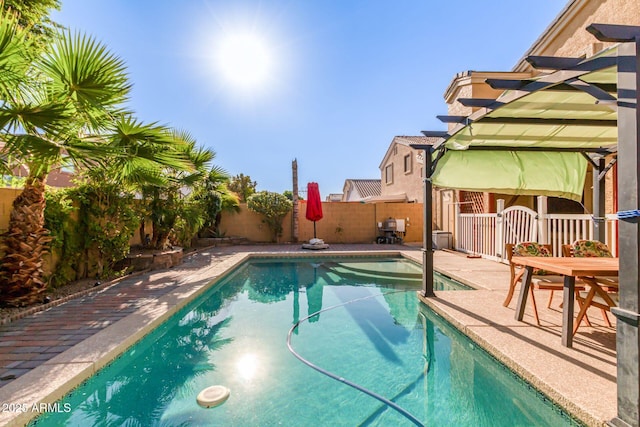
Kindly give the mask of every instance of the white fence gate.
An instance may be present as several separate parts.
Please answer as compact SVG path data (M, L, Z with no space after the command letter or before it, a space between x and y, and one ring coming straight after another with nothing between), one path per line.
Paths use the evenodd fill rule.
M593 216L581 214L546 214L546 197L542 196L538 198L538 212L523 206L515 206L504 209L504 200L498 200L498 212L486 214L463 214L456 209L455 249L467 253L498 261L506 262L506 256L504 250L506 244L527 241L536 241L547 244L551 244L554 256L560 256L562 244L569 244L578 239L593 239ZM605 241L616 257L617 255L617 217L614 213L606 216L604 223L605 229Z
M513 244L526 241L538 241L539 228L537 212L529 208L521 206L513 206L502 210L504 201L500 200L498 204L499 212L497 215L496 243L498 251L495 256L504 258L504 249L506 244Z

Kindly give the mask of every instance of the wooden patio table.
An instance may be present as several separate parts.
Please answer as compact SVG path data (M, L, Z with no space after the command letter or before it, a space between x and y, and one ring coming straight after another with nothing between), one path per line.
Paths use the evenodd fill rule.
M562 344L567 347L572 347L573 335L573 322L575 287L575 277L588 276L617 276L619 269L619 258L571 257L519 257L513 261L526 268L522 280L522 284L516 308L516 320L521 321L523 316L534 267L548 272L564 276L562 327Z

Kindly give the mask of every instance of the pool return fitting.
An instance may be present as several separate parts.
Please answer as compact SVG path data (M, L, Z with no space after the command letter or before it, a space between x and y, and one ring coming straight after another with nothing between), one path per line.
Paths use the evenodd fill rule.
M415 290L403 290L401 291L392 291L355 299L320 310L305 317L294 324L290 329L287 336L287 346L290 352L299 360L306 365L322 374L351 387L376 399L396 411L416 425L424 427L424 424L413 415L403 408L390 400L376 393L337 375L322 368L305 359L293 349L291 342L292 335L300 324L315 316L327 311L331 310L353 303L372 298L394 293L409 292L415 292Z

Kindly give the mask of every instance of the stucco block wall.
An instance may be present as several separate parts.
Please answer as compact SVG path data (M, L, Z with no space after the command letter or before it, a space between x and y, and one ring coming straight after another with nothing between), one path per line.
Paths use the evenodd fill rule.
M423 203L388 203L368 204L353 202L323 203L323 219L316 223L317 235L328 243L373 243L379 234L377 224L389 218L404 219L406 224L405 242L421 242L423 226ZM253 242L271 242L270 230L262 221L262 216L250 211L245 204L241 204L239 213L223 213L220 228L225 235L244 237ZM6 231L13 201L22 190L14 189L0 188L0 231ZM313 237L313 223L305 219L306 201L301 201L299 207L299 242L307 241ZM279 242L292 242L292 217L290 212L283 220L283 235L279 238ZM130 241L131 245L141 244L137 231ZM146 229L151 231L151 224L147 224Z
M387 203L374 205L376 208L376 223L381 222L388 218L397 218L404 219L406 228L405 242L422 242L423 238L423 203Z
M233 213L223 212L220 224L220 229L223 234L228 237L233 236L245 237L254 242L271 242L271 233L267 225L262 222L262 216L253 212L248 209L246 203L240 205L240 213ZM291 215L289 212L283 222L283 234L279 241L283 242L291 240Z
M344 203L323 203L323 219L316 223L317 237L322 239L329 243L369 243L375 238L376 232L374 217L375 212L374 205L355 202L348 202ZM301 202L300 206L299 229L299 241L307 241L313 237L313 223L305 218L306 206L306 202Z
M422 242L422 213L423 205L419 203L394 203L366 204L354 202L332 202L323 204L323 219L316 223L316 236L328 243L372 243L378 235L377 223L381 222L390 217L404 219L407 225L406 229L405 242ZM233 236L244 237L253 242L270 242L269 230L262 222L262 217L248 210L245 204L241 204L240 213L223 213L220 225L221 231L227 236ZM305 218L306 202L302 200L299 205L299 242L307 241L313 237L313 223ZM283 221L283 234L279 242L292 242L290 213Z

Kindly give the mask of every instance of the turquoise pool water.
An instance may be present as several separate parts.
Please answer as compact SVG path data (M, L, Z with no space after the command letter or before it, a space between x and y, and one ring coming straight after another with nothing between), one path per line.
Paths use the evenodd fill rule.
M319 366L392 400L426 425L491 426L574 425L573 421L418 301L414 292L420 287L420 267L401 259L333 259L255 260L240 267L195 302L186 307L62 400L72 412L45 414L32 424L39 426L87 425L166 426L354 426L358 425L389 426L413 425L409 420L377 400L317 372L297 360L286 348L287 334L293 324L313 313L336 306L301 323L292 335L291 344L300 355ZM208 409L199 407L195 398L201 390L216 383L230 387L231 397L221 406ZM435 285L442 290L464 288L439 276Z

